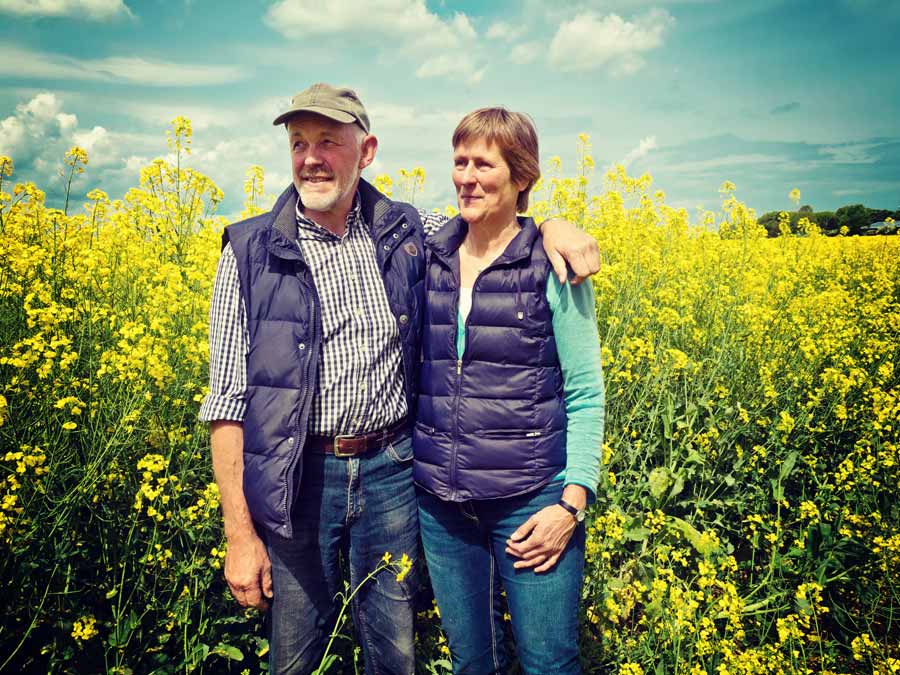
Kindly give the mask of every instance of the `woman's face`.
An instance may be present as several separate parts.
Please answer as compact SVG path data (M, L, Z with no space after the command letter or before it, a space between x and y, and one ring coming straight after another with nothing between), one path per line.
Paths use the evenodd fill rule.
M453 180L456 190L460 215L470 224L506 224L515 218L518 194L523 188L512 181L509 168L496 144L487 145L483 139L474 139L467 142L461 143L454 148L454 157Z

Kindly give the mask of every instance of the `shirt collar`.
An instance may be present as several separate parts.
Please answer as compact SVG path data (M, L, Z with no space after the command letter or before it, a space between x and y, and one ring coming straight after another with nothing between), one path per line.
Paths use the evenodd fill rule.
M339 238L331 232L303 214L301 198L298 193L295 211L298 228L298 238L315 238L321 240ZM353 203L346 219L346 233L350 232L352 228L357 227L362 221L361 202L358 190L354 197Z

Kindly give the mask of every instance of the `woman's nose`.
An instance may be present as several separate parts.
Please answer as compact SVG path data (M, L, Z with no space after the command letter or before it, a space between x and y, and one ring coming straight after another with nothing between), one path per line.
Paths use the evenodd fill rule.
M470 163L465 166L462 172L462 181L467 184L473 183L475 178L475 170L473 165Z

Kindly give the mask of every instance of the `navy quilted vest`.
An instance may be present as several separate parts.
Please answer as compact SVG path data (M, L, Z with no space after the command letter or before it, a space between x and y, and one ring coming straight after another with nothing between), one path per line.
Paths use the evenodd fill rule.
M252 517L257 524L284 537L292 537L291 511L302 470L302 455L322 342L321 311L312 276L297 245L296 190L292 185L280 196L271 212L228 226L223 234L223 245L229 242L234 250L248 322L249 350L247 357L247 409L243 423L244 445L244 491ZM422 225L417 211L409 205L388 200L362 179L359 188L363 218L371 227L370 231L391 309L397 320L401 341L408 410L415 411L414 380L419 351L423 297L424 254Z
M458 359L456 345L459 292L459 249L469 226L458 216L427 240L426 303L422 342L423 361L419 377L419 396L414 441L414 474L417 484L442 499L452 501L506 497L531 491L547 483L566 466L566 420L562 378L545 287L551 270L532 219L519 218L522 228L500 257L479 275L474 285L472 307L466 323L466 348L462 360Z

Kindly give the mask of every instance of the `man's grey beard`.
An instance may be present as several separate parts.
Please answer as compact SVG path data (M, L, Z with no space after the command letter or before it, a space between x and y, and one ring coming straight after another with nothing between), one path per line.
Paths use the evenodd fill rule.
M301 189L300 194L301 202L304 208L320 212L327 212L334 208L341 196L339 189L335 185L335 189L325 194Z

